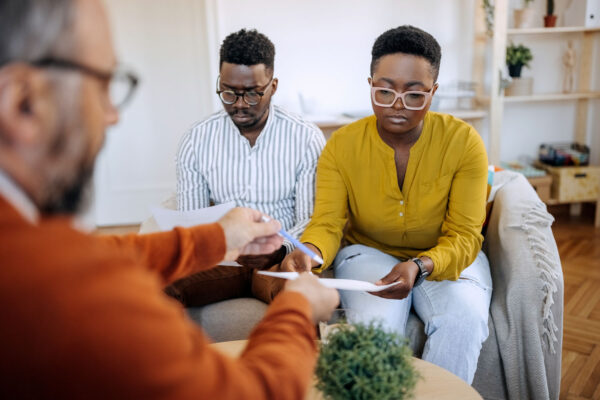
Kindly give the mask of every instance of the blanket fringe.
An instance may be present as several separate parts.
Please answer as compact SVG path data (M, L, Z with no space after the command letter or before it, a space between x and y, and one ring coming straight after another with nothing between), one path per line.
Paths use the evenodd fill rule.
M542 289L544 293L544 298L542 310L543 325L542 334L542 342L551 353L555 355L556 351L554 344L559 340L554 332L558 331L551 308L554 303L554 294L559 289L556 283L560 276L556 266L558 265L553 254L549 250L546 240L536 227L546 227L550 226L554 219L546 210L546 206L542 203L536 203L528 212L523 214L523 222L521 226L522 230L526 233L529 246L533 251L537 266L540 270L540 275L543 281Z

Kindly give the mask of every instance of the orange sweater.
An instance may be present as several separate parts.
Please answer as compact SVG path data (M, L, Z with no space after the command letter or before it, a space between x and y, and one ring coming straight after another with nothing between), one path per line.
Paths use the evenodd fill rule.
M308 301L299 293L283 292L271 305L265 318L252 333L248 346L239 359L232 359L215 351L199 328L185 317L181 306L160 292L164 285L183 276L212 266L221 260L225 252L224 234L220 226L215 224L148 235L117 237L96 237L80 233L70 228L70 219L61 217L43 218L35 227L26 221L0 196L0 398L90 399L221 399L302 398L310 382L316 356L315 337Z

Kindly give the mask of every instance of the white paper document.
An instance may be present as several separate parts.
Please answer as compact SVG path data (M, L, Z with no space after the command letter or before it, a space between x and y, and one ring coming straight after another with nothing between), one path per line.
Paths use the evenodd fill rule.
M342 279L320 278L319 281L324 286L337 289L346 290L377 292L398 284L396 283L378 286L370 282L346 279ZM281 272L259 271L258 274L292 280L296 279L299 275L297 272Z
M151 210L156 221L159 227L162 231L170 230L177 226L184 227L189 227L201 224L206 224L215 222L232 209L235 208L235 202L229 202L214 206L190 211L179 211L157 207L152 208Z
M196 225L214 223L229 211L236 207L235 202L229 202L214 206L190 211L179 211L157 207L152 208L151 211L155 219L160 230L165 231L171 230L175 227L191 227ZM240 266L240 264L234 261L223 261L218 265L235 266Z

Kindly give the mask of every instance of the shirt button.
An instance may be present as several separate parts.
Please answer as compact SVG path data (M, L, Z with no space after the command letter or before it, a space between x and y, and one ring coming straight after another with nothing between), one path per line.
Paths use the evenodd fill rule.
M404 201L400 201L400 205L404 205Z
M403 217L403 213L401 211L399 214L400 217Z

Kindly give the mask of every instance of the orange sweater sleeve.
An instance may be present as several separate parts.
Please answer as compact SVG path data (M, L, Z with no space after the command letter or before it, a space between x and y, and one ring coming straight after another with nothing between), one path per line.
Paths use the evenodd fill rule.
M197 326L183 316L180 307L160 293L158 283L151 275L134 273L115 266L105 278L99 277L84 288L87 295L80 293L75 306L69 307L78 317L77 322L57 328L57 333L62 333L61 341L69 349L60 354L60 364L68 366L65 376L56 377L58 390L67 390L70 395L56 398L88 398L187 399L302 399L309 386L316 359L315 332L307 299L299 293L283 292L273 301L265 317L251 333L246 350L236 359L223 355L213 348ZM76 386L73 390L66 381Z
M217 222L212 224L200 225L190 228L175 228L170 231L145 234L113 235L99 236L98 239L113 248L126 252L132 253L139 263L160 274L166 285L176 280L202 270L211 268L223 260L226 249L225 235L222 228Z

